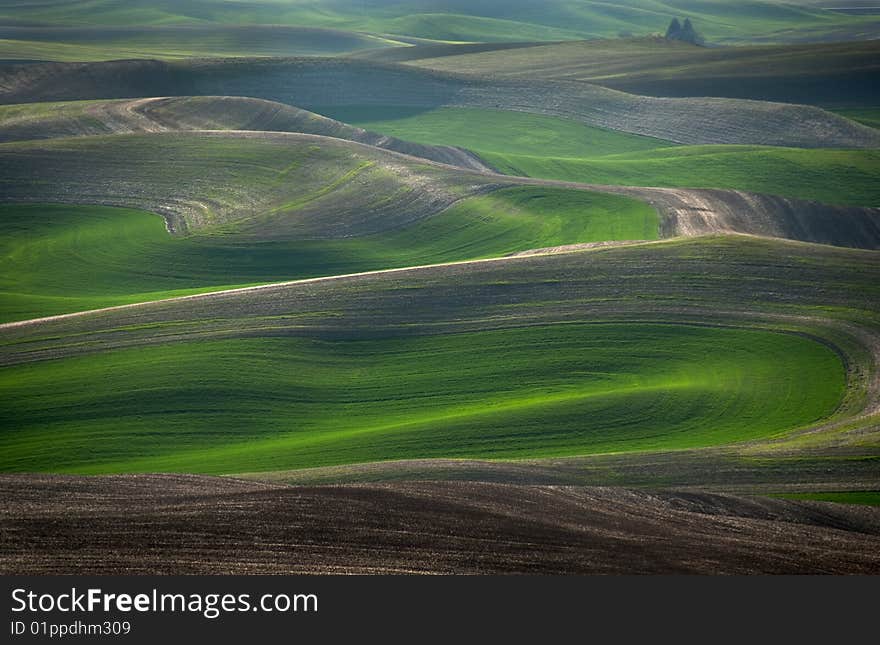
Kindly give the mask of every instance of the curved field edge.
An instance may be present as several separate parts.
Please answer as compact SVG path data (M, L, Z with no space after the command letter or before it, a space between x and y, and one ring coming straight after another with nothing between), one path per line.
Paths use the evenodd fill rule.
M505 174L597 184L691 188L735 189L834 204L869 206L880 206L880 153L876 150L812 150L771 146L743 146L731 145L675 146L668 142L585 126L569 119L500 110L466 108L410 109L391 106L326 107L329 114L356 125L424 144L458 146L474 151L483 160Z
M510 174L595 183L655 186L729 188L852 205L878 205L876 152L861 150L808 150L760 146L687 146L669 150L670 142L587 126L569 119L501 110L466 108L442 108L434 109L376 106L318 108L342 119L379 132L372 132L304 110L264 100L230 97L175 97L109 101L88 101L0 106L0 141L24 140L124 133L206 130L251 130L315 134L358 142L464 168L487 171L486 161Z
M570 181L631 186L650 186L692 189L706 188L739 190L831 204L873 207L880 205L880 193L877 188L880 177L880 151L821 150L821 151L775 147L726 145L722 146L689 146L596 158L566 158L551 156L508 155L476 150L483 159L501 172L515 176L528 176Z
M464 150L444 145L426 145L368 131L292 106L265 100L231 96L200 96L196 97L175 97L141 98L133 100L81 101L0 106L0 142L96 135L148 132L214 130L280 132L314 134L352 141L456 166L480 170L489 169L473 155Z
M471 331L505 330L601 320L612 324L660 322L685 324L756 325L819 337L846 356L848 390L835 418L784 437L743 446L757 455L809 454L810 450L831 446L852 455L869 454L878 437L870 417L878 405L876 284L876 254L781 242L727 238L653 243L648 245L401 271L320 281L320 290L311 282L197 297L197 308L187 300L151 304L36 323L5 327L4 362L11 364L86 355L99 351L182 341L286 337L330 341L424 337ZM829 284L837 285L833 292L822 287Z
M537 186L617 193L652 203L661 214L661 237L736 232L866 248L880 248L880 210L867 208L834 206L742 192L607 186L518 177L455 168L353 142L316 135L256 132L162 132L19 142L0 145L0 167L7 202L59 202L110 205L162 213L174 233L211 233L245 241L334 240L393 232L427 219L465 198L488 193L506 186Z
M91 206L0 204L0 321L20 320L246 285L499 256L542 248L604 241L657 239L659 228L658 213L648 205L627 197L558 188L506 187L484 195L465 198L434 215L392 231L337 240L283 240L249 244L219 235L170 236L158 216L146 212Z
M478 151L503 154L544 155L567 158L601 156L677 146L673 142L657 138L634 135L619 131L587 125L570 118L490 108L447 107L427 108L386 105L357 105L335 106L315 106L316 111L338 120L390 136L399 137L426 145L433 145L439 142ZM29 105L34 105L39 112L42 104L26 104L10 107L26 113ZM5 108L0 105L0 116Z
M25 65L0 69L0 83L5 89L0 101L6 104L35 102L166 96L246 96L302 106L396 105L429 109L440 107L495 108L569 118L588 125L689 144L760 144L815 148L870 148L880 146L880 132L830 112L810 106L731 99L697 98L673 99L639 96L578 82L482 78L428 71L407 66L380 64L350 59L208 59L176 63L153 61L119 61L104 63Z
M782 435L817 424L838 409L845 390L845 367L834 351L810 338L750 327L591 321L483 331L408 336L403 338L285 339L263 334L255 338L180 341L5 368L0 379L5 400L4 425L14 429L4 438L2 470L84 473L145 472L191 472L216 473L337 465L388 459L451 457L531 458L704 447Z

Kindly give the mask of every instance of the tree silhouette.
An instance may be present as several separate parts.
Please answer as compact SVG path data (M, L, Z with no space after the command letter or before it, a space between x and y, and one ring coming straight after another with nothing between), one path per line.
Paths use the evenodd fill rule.
M679 18L673 18L670 24L667 29L665 37L671 40L678 40L682 30L682 26L678 19Z
M669 40L676 40L702 46L705 42L703 37L696 32L690 19L685 17L683 24L677 18L673 18L667 29L665 37Z

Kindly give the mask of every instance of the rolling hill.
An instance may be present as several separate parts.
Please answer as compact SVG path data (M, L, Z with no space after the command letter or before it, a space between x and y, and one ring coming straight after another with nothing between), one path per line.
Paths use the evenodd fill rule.
M441 46L431 45L375 50L357 55L369 60L399 62L436 70L503 78L522 78L582 81L641 95L673 97L725 97L830 106L874 106L880 103L878 84L880 77L880 44L877 40L820 44L706 48L658 37L599 40L547 44L535 43L511 49L450 45Z
M0 17L6 25L93 27L135 25L163 27L170 25L293 25L299 27L320 27L443 41L509 41L577 39L616 36L624 32L640 35L663 32L673 16L690 17L707 37L714 42L836 40L867 38L877 29L877 17L847 14L818 7L770 0L752 0L733 4L723 1L677 0L623 0L613 4L591 0L549 0L538 5L528 0L443 0L392 1L384 0L317 0L305 1L261 0L234 3L209 0L160 1L154 0L78 0L61 3L24 3L16 1L0 3Z
M674 146L668 141L631 135L582 125L567 119L506 111L469 108L443 108L427 111L387 106L318 108L336 117L379 132L426 144L447 144L470 149L496 169L509 174L588 183L689 188L723 188L773 194L791 198L849 205L880 206L880 167L877 150L824 150L787 148L776 146Z
M202 131L129 134L17 142L0 145L0 167L7 202L89 204L133 208L161 214L173 234L209 234L236 241L335 240L394 232L435 216L462 200L509 187L521 186L611 192L650 202L660 211L660 231L666 236L727 232L765 235L873 249L878 245L877 209L831 206L771 196L719 190L693 190L585 184L503 175L448 166L349 141L316 135L243 131Z
M179 471L238 472L430 457L531 458L726 446L746 441L772 451L772 441L797 441L800 435L858 456L871 455L880 390L875 369L878 331L876 253L741 237L666 242L370 274L203 295L39 321L4 325L2 344L4 412L18 429L2 437L3 470L89 472ZM52 404L42 403L50 383Z
M358 142L452 165L482 170L488 169L478 158L464 150L446 146L427 146L363 130L295 107L263 100L224 96L219 97L184 97L140 99L132 101L100 101L0 106L0 142L35 139L120 133L208 130L242 130L314 134Z
M8 203L0 208L5 241L2 261L3 320L22 319L250 284L482 258L601 242L729 233L744 233L866 248L880 248L880 210L835 206L740 192L589 185L509 176L449 166L349 141L316 135L243 131L162 131L14 142L0 145L3 192ZM190 102L179 105L186 114Z
M502 154L480 151L481 158L504 173L570 181L617 185L733 189L834 204L873 207L880 205L880 151L818 150L761 146L729 146L685 146L594 158L564 158Z
M0 28L0 60L93 61L144 58L173 59L195 57L260 56L330 56L392 46L399 46L404 43L386 38L356 32L295 26L263 25L172 24L150 25L127 24L118 26L85 25L77 27L64 22L43 26L19 26L5 22Z
M844 367L833 351L815 341L767 332L631 323L596 324L575 324L381 339L328 339L253 337L197 341L119 350L52 363L4 368L5 423L15 420L15 439L4 442L2 470L96 473L117 472L231 472L311 467L397 459L443 457L535 458L610 452L702 447L774 435L811 425L834 413L844 393ZM58 407L47 411L35 400L51 385Z
M880 563L880 243L879 14L820 0L412 0L0 0L0 498L0 573L879 573ZM673 16L692 19L710 46L697 47L659 37Z
M501 109L568 118L587 125L690 144L752 144L803 147L871 148L880 146L880 131L814 107L732 99L700 98L656 98L633 95L581 82L503 79L493 80L352 59L234 59L178 62L139 61L81 64L6 65L0 73L0 102L7 104L31 102L200 95L231 95L266 99L301 107L383 105L431 109L439 107L467 107Z
M161 298L240 285L496 256L544 247L611 240L654 239L658 234L658 216L651 207L626 197L543 187L510 187L484 195L467 198L446 209L402 227L377 234L356 235L333 239L300 239L295 235L283 239L243 240L239 236L210 234L171 237L153 213L101 207L46 205L0 205L3 239L0 256L0 320L16 320Z
M139 208L163 214L170 232L181 233L202 231L237 235L238 239L337 239L355 235L367 235L400 228L440 211L461 199L490 189L494 181L480 174L459 175L458 170L337 138L300 134L246 131L168 132L69 138L2 144L5 200L102 204Z

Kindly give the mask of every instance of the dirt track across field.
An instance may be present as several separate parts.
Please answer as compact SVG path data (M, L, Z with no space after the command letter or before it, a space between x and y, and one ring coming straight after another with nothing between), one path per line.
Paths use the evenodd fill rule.
M317 487L296 487L208 477L168 475L138 475L89 478L40 475L1 475L0 570L3 574L252 573L700 573L880 573L880 508L689 492L647 493L624 489L436 482Z

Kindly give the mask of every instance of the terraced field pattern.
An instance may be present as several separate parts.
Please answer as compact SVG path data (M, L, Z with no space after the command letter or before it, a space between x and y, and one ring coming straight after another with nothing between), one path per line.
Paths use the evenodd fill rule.
M530 3L328 2L139 2L0 3L0 159L0 557L2 573L432 572L437 573L880 573L880 146L876 16L841 12L807 3L623 2L553 1L538 12ZM711 47L661 36L672 16L691 17ZM175 526L203 526L198 544Z

